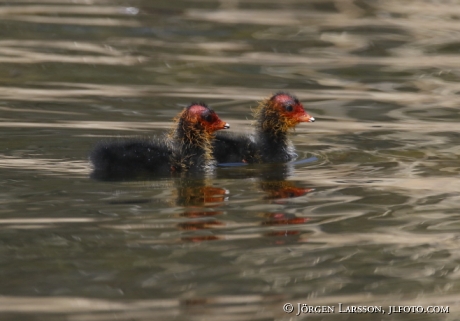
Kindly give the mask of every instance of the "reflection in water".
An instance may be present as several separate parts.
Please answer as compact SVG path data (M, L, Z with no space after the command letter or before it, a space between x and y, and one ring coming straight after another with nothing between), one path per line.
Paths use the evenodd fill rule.
M193 209L193 207L205 206L209 207L214 205L218 205L226 200L226 196L229 192L225 189L211 186L206 186L206 180L198 179L182 179L177 189L177 193L176 206L184 206Z
M223 205L223 202L227 200L228 191L221 188L205 185L210 183L205 180L191 180L185 179L178 182L176 203L177 206L185 207L184 212L179 215L188 219L187 221L179 223L177 227L182 230L200 230L221 227L225 226L225 223L217 220L210 220L211 217L223 214L223 212L214 209ZM208 234L204 240L218 239L218 237L211 237L210 239ZM193 241L199 241L201 237L192 237ZM182 239L185 240L190 240L190 236ZM195 219L201 219L198 221Z
M262 221L262 225L284 225L297 224L301 224L305 223L311 219L307 218L301 218L297 217L294 215L288 215L281 213L266 213L264 216L269 219L267 221L263 222Z
M287 225L303 225L311 219L291 214L287 214L279 212L266 212L254 214L249 214L247 222L243 223L234 222L222 216L227 208L227 204L239 199L233 199L230 191L216 186L209 186L213 180L190 177L184 177L173 180L174 185L169 187L172 191L167 193L168 197L160 199L156 198L152 199L146 198L127 199L122 193L114 200L110 200L109 204L118 206L129 205L139 205L146 204L150 209L162 203L167 203L174 208L182 208L181 212L173 216L180 219L175 226L179 230L188 232L179 239L186 242L197 242L215 240L232 240L251 238L278 237L298 235L300 231L296 231L291 228L279 230L279 227ZM282 180L288 171L286 165L274 164L254 172L260 177L256 179L257 183L254 187L267 194L263 199L268 199L283 205L289 199L306 195L311 189L297 187L294 182ZM165 222L158 226L149 224L105 225L105 227L118 229L141 230L162 227L171 227L170 218L165 218ZM239 235L235 233L228 234L229 229L237 228L242 229L263 228L256 233L247 234L243 233ZM151 239L151 241L143 240L142 244L164 244L164 240ZM277 227L276 230L265 230L271 227ZM156 217L159 225L162 219ZM219 232L210 232L209 230L219 230ZM208 230L205 235L199 233ZM280 171L272 171L275 167ZM170 239L174 243L178 241L174 239Z
M185 212L180 215L192 219L185 222L179 223L178 227L183 230L194 231L231 227L235 223L228 223L214 219L210 220L209 217L223 214L223 211L207 210L211 205L213 208L221 206L224 201L231 200L231 196L228 195L228 191L220 188L196 185L200 181L181 181L180 186L177 190L179 196L177 200L176 204L180 206L186 206ZM261 186L266 188L262 191L268 191L270 199L285 198L289 198L303 195L311 190L297 188L285 181L269 181L261 183ZM260 223L253 223L245 224L246 227L259 225L266 226L300 224L307 222L309 219L302 218L298 218L292 215L286 215L282 213L266 213L261 216L267 219ZM184 237L181 240L197 242L223 239L227 239L229 236L219 235L197 235ZM283 236L299 234L292 231L277 231L259 235L259 237L268 236ZM287 191L296 190L297 194L293 194ZM200 218L199 222L193 219ZM238 237L235 234L232 238ZM241 235L243 238L248 236ZM200 211L200 205L203 209Z
M310 192L314 191L314 189L297 187L295 182L285 180L289 173L293 172L293 164L275 164L274 166L270 166L262 171L259 181L259 188L267 194L266 199L273 200L280 205L288 199L290 199L303 196ZM303 224L310 220L309 218L303 217L297 217L296 215L280 213L265 213L264 216L268 219L262 223L262 225L269 226L277 226L299 224ZM268 232L267 236L281 236L296 235L298 232L290 230L283 231Z
M304 195L314 190L314 189L296 187L294 183L287 181L262 181L260 184L261 189L267 193L267 199L281 199L299 197Z
M222 206L224 201L232 202L232 195L226 190L214 187L205 186L205 181L191 180L181 180L177 190L178 195L176 205L187 207L185 212L180 215L192 219L185 222L179 223L178 227L183 230L194 231L213 229L233 228L237 225L243 229L243 225L232 222L226 222L222 220L216 220L214 216L223 214L223 212L214 210L209 211L208 207L212 206L213 208ZM268 195L263 198L282 203L288 199L303 196L314 190L297 187L294 182L286 181L287 174L292 170L292 164L269 164L253 166L248 170L244 176L247 180L247 173L257 179L258 184L253 186L258 186L260 190ZM266 212L253 218L262 217L266 220L259 223L246 223L244 227L269 226L276 226L305 224L309 219L290 214ZM238 238L275 236L276 237L298 235L300 232L289 229L281 231L277 230L249 236L245 235L238 236L221 234L211 235L195 235L182 237L182 241L191 241L195 242ZM232 167L224 173L232 175L232 169L236 170L236 175L240 172L239 167ZM202 212L198 211L200 206L202 206Z

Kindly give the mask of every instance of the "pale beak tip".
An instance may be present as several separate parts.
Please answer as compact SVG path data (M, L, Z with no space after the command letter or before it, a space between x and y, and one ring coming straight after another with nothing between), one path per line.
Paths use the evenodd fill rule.
M223 128L225 129L229 129L230 127L231 126L227 123L226 122Z

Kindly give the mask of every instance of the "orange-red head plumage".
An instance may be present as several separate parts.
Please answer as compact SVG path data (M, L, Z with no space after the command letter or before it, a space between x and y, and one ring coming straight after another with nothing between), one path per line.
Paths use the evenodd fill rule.
M179 114L178 119L179 125L185 128L189 131L201 131L204 133L211 134L218 130L225 129L230 127L228 123L223 122L213 110L209 108L206 104L202 103L192 103Z
M173 141L180 142L181 150L193 148L197 148L204 151L204 159L210 161L213 159L211 142L214 137L214 132L218 130L230 128L229 124L222 121L215 112L203 103L193 103L185 108L176 118L177 125L173 130L171 137Z
M304 107L296 97L287 93L280 92L261 102L255 113L255 116L260 126L263 131L286 132L290 129L295 127L299 122L314 122L315 118L306 113Z

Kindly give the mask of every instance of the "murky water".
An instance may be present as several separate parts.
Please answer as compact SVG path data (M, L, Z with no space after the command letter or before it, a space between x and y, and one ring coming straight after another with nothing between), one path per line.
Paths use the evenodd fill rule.
M0 167L1 259L0 314L4 320L311 320L458 320L460 277L459 203L460 199L460 111L459 3L455 1L336 1L208 0L199 1L17 0L0 2ZM298 165L228 167L218 168L214 174L199 178L177 178L132 182L102 182L89 179L88 153L96 142L110 137L156 135L169 129L172 117L191 101L206 100L235 131L250 132L250 110L260 100L281 89L297 95L318 122L299 125L292 135L300 159L318 159ZM449 313L387 313L392 306L449 307ZM339 313L339 302L346 306L381 306L385 314ZM333 306L336 313L299 313L297 303L313 306ZM285 302L295 305L292 313L282 312Z

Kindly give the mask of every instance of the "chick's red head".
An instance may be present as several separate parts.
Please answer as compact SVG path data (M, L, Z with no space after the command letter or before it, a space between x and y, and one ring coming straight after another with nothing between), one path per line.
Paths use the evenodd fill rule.
M315 118L308 114L305 110L303 106L297 98L289 94L285 93L277 93L268 100L269 108L275 109L282 118L288 127L293 127L301 122L314 122Z
M189 122L196 124L205 129L205 132L212 133L218 130L230 128L229 124L221 120L215 112L203 103L194 103L187 108L187 117Z

